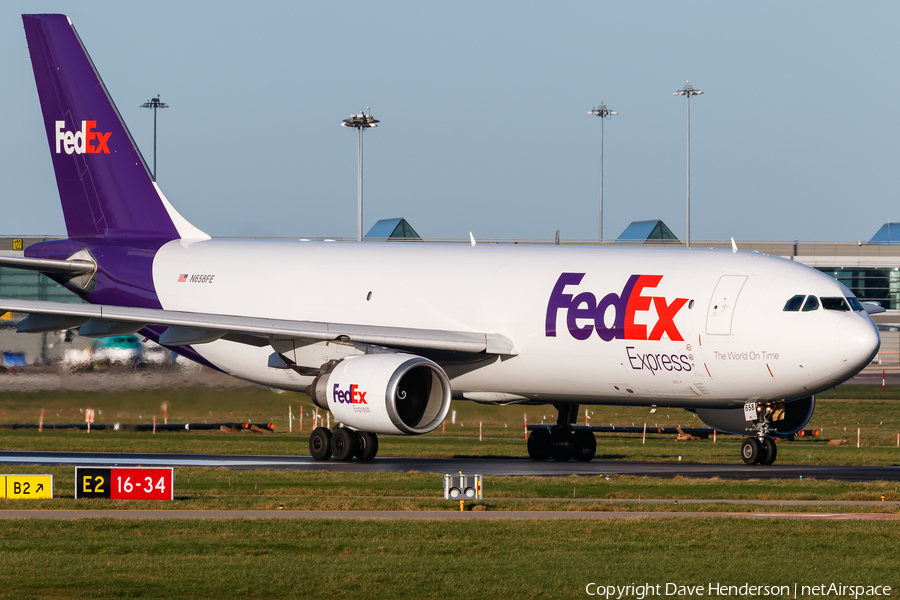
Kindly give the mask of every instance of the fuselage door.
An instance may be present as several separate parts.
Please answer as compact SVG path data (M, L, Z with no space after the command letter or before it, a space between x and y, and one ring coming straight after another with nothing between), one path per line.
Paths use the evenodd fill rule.
M741 290L747 278L743 275L722 275L717 285L709 305L706 327L707 335L731 335L734 310Z

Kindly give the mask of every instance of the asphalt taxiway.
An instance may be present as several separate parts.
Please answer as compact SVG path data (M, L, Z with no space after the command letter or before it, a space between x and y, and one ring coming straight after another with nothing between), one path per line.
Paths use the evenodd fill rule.
M437 473L463 472L497 476L594 476L610 474L664 477L720 478L737 480L752 479L789 479L810 478L852 481L900 481L900 466L758 465L675 462L632 462L595 460L588 462L539 462L521 458L418 458L380 457L370 461L317 461L308 456L267 455L181 454L1 451L0 464L11 465L118 466L158 466L251 469L319 470L362 473L415 471Z

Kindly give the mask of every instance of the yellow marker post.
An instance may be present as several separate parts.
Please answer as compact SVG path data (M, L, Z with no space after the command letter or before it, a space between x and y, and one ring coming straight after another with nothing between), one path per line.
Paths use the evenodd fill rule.
M53 497L53 475L7 475L3 477L3 497L7 499L49 499Z

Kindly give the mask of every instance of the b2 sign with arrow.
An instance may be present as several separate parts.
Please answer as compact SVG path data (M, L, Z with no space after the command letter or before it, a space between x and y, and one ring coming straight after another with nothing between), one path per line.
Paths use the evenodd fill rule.
M53 475L0 475L0 498L13 499L45 499L53 497Z

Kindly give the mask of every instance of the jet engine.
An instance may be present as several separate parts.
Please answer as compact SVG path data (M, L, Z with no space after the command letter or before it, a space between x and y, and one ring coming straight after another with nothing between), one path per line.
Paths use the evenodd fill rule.
M796 434L808 423L814 411L815 405L815 395L788 402L759 402L756 411L758 419L765 417L769 424L768 435L774 437L784 437ZM755 429L751 428L752 421L746 419L744 407L728 409L698 408L694 410L699 418L709 426L723 432L740 435L754 435Z
M449 411L451 398L451 386L446 373L435 363L422 357L400 353L384 353L349 357L337 363L331 371L319 375L311 386L310 395L316 405L332 412L337 421L350 428L371 433L413 435L428 433L440 425Z

